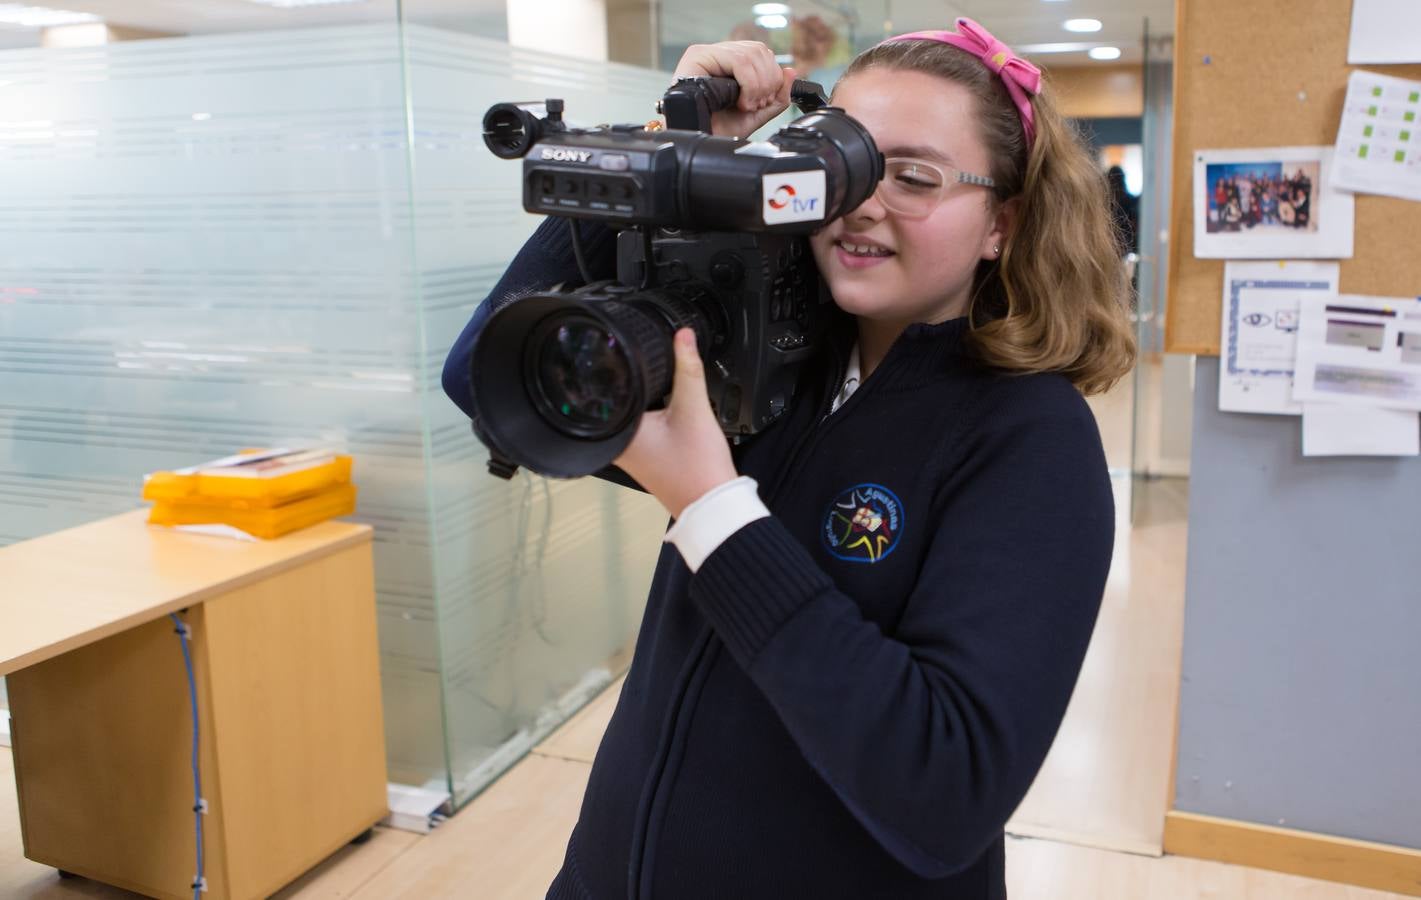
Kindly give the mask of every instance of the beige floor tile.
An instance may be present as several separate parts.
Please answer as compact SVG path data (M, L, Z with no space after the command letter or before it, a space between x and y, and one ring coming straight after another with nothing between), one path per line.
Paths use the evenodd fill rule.
M525 900L542 897L561 864L567 839L576 821L590 765L531 753L454 817L410 848L353 895L356 900L426 900L437 897L459 898L477 897L481 900Z
M1087 398L1087 403L1095 414L1108 464L1112 470L1126 471L1130 469L1133 444L1133 406L1135 394L1134 375L1133 371L1124 377L1108 392Z
M349 845L334 854L304 876L273 896L273 900L323 900L327 898L347 898L352 896L405 852L417 844L422 838L419 834L388 828L375 828L371 840L361 845Z
M535 748L535 752L544 755L588 763L592 762L615 707L625 680L624 676L617 679L566 723Z
M1008 890L1012 900L1405 900L1401 895L1364 889L1273 872L1173 856L1151 857L1041 840L1009 838L1006 851Z

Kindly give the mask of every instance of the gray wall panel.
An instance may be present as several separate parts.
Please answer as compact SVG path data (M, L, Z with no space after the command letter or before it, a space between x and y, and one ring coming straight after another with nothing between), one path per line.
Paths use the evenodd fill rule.
M1421 459L1302 458L1298 418L1220 413L1217 408L1218 360L1200 358L1195 393L1186 610L1175 809L1410 847L1421 847L1421 602L1421 561L1416 533L1421 511Z

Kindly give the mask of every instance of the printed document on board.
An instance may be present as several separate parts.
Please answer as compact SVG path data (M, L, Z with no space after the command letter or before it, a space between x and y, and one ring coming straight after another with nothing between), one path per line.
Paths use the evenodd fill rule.
M1421 83L1354 69L1350 76L1336 142L1331 158L1331 184L1336 190L1387 195L1421 201ZM1421 38L1413 38L1414 42L1421 46Z
M1413 0L1352 0L1352 15L1348 54L1348 64L1380 64L1421 62L1421 42L1416 37L1421 34L1421 4Z
M1295 400L1328 402L1421 411L1421 300L1342 294L1324 304L1303 306L1299 329L1294 394Z
M1254 262L1226 262L1221 327L1219 410L1233 412L1300 415L1304 409L1292 397L1300 308L1305 304L1321 307L1336 298L1340 264L1301 261Z
M1415 411L1339 404L1310 402L1305 404L1302 419L1302 444L1304 457L1327 456L1421 456L1421 416Z

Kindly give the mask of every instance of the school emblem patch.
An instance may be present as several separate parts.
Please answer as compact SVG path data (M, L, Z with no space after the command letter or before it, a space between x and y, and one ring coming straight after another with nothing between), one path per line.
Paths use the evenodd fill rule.
M833 556L851 562L875 563L881 561L896 548L903 529L904 519L902 504L893 492L879 484L865 483L843 491L831 504L825 515L822 533L826 547Z

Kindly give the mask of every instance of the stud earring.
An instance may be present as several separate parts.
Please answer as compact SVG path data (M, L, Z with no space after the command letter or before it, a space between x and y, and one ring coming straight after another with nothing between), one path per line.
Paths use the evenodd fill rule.
M993 251L995 256L999 256L1001 251L1000 246L994 246Z

